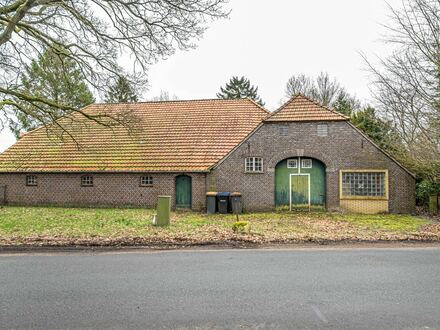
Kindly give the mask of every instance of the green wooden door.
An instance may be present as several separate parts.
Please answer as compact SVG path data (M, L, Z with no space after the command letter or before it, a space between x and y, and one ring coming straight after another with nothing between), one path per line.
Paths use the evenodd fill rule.
M309 190L310 184L310 177L311 176L307 175L294 174L290 176L290 181L291 187L290 191L291 195L291 209L305 208L309 208L310 204L310 194Z
M296 166L288 166L288 159L281 161L276 165L275 172L275 204L278 209L288 210L290 209L291 193L291 186L292 184L290 180L291 174L309 174L310 202L312 209L320 209L324 208L326 199L325 195L326 187L326 180L325 165L318 160L312 159L312 167L308 167L306 168L302 166L302 158L311 159L308 157L293 157L292 159L297 159ZM306 180L305 178L296 178L294 181L294 187L293 191L299 189L300 183ZM300 201L300 195L304 195L304 193L298 193L293 197L293 202Z
M176 177L176 208L191 208L192 204L192 180L190 176L182 175Z

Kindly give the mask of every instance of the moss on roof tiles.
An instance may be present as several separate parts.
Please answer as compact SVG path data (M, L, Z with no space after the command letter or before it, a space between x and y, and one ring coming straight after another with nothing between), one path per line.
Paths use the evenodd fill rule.
M122 104L93 104L83 110L89 114L129 115L134 123L134 127L116 126L109 128L75 114L75 120L61 119L60 123L66 126L73 134L76 141L67 139L62 141L51 138L44 129L38 129L24 135L17 143L0 155L0 172L71 172L94 171L206 171L228 153L259 125L268 115L267 111L248 99L230 100L209 100L153 102Z

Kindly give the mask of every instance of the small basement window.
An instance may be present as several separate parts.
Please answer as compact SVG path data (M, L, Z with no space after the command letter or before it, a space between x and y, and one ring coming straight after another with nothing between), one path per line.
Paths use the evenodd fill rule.
M257 172L262 173L263 171L263 158L259 157L249 157L245 159L245 172Z
M26 185L29 186L37 186L37 176L35 175L26 175Z
M150 175L144 175L140 177L140 186L152 186L153 184L153 177Z
M312 159L302 159L301 162L301 168L312 168Z
M89 175L85 175L81 177L81 186L93 186L93 176Z
M328 136L328 125L326 124L318 124L317 127L317 135L323 137Z
M298 160L296 159L288 159L287 162L287 168L298 168Z
M387 198L387 170L368 170L366 171L341 171L341 198L345 197L352 198L376 198L383 199Z

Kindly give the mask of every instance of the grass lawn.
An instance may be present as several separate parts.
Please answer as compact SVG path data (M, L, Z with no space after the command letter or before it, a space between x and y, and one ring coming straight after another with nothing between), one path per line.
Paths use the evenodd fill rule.
M302 213L277 212L269 213L253 213L240 215L239 220L250 222L250 231L245 233L236 233L231 229L236 219L236 215L209 215L192 212L173 212L170 226L166 228L153 227L150 221L155 210L143 209L70 208L48 207L20 207L8 206L0 208L0 245L32 244L37 245L174 245L246 243L287 243L311 241L317 242L351 240L361 241L388 240L440 240L440 225L424 218L407 215L357 215L322 212Z

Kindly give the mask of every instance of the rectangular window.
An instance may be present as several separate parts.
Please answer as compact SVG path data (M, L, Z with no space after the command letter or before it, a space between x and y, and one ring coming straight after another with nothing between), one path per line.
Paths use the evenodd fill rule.
M37 176L35 175L26 175L26 185L29 186L37 186Z
M310 159L302 159L301 162L301 168L312 168L312 160Z
M145 175L140 177L140 186L152 186L153 184L153 177L149 175Z
M298 166L298 160L296 159L288 159L287 162L287 168L297 168Z
M81 186L93 186L93 176L89 175L85 175L81 177Z
M317 135L323 137L328 136L328 125L326 124L318 124L317 127Z
M280 135L283 136L287 136L288 134L288 130L289 132L288 128L290 128L286 125L282 125L279 127L280 131Z
M248 172L263 172L263 158L259 157L247 157L245 161L245 171Z
M387 198L387 171L342 171L341 174L341 182L342 186L341 191L341 197L346 197Z

